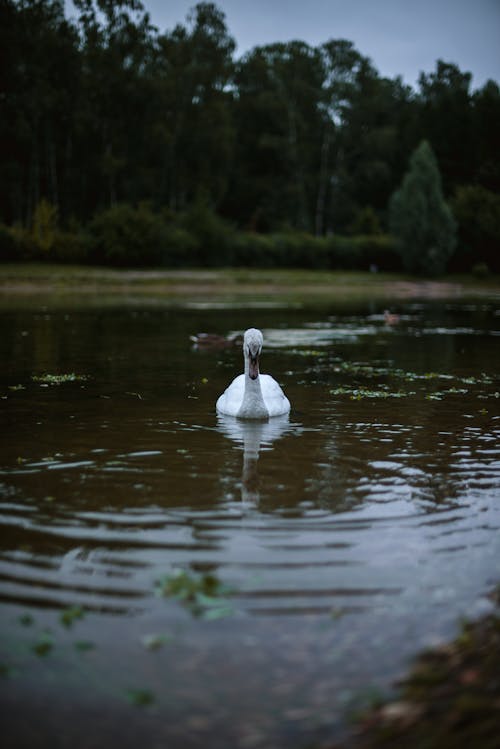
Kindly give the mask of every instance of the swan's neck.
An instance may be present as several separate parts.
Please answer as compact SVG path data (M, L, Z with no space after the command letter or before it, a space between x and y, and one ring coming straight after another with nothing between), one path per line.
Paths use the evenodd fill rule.
M249 363L247 358L245 358L245 385L243 401L237 416L244 418L265 419L269 417L269 413L265 405L261 390L260 375L258 375L256 379L252 379L249 374Z

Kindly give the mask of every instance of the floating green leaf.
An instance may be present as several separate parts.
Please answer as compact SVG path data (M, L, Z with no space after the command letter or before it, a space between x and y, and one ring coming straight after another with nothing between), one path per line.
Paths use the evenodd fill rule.
M221 605L217 602L218 603L211 603L209 607L202 610L201 615L202 618L208 621L213 621L224 618L229 617L234 615L234 610L231 606L227 605Z
M54 643L52 636L49 632L43 632L40 636L37 642L33 645L32 649L37 655L42 657L46 655L53 649Z
M59 618L62 624L66 627L71 627L76 620L84 617L85 613L83 609L79 606L72 606L62 611Z
M140 706L146 706L152 704L154 701L154 694L150 690L144 689L129 689L126 694L130 702L135 705Z
M215 575L208 573L201 575L195 575L182 570L176 570L175 572L162 578L157 584L156 591L158 595L175 598L180 601L190 610L193 615L209 620L216 619L232 615L234 612L224 599L232 592L227 586L223 585Z
M344 614L344 610L343 609L338 607L334 607L330 612L330 616L333 620L337 620L341 618Z
M164 634L148 634L141 637L141 642L145 648L151 650L155 650L159 649L166 644L172 640L172 636Z
M80 641L75 641L74 645L75 649L81 652L85 652L95 648L95 644L90 641L82 640Z

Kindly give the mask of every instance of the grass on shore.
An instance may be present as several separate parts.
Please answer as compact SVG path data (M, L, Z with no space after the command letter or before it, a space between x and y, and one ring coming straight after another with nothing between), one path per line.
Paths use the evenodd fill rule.
M0 271L0 290L3 296L51 295L58 296L69 294L89 295L97 292L112 295L126 294L174 296L192 295L233 297L242 295L253 295L259 298L266 298L270 292L290 302L298 297L329 296L345 299L360 297L405 298L419 296L458 296L462 294L478 296L500 290L500 279L496 275L479 279L471 275L449 276L437 279L424 279L396 273L375 273L355 271L312 271L293 269L229 269L166 270L162 269L126 270L97 267L58 265L35 263L31 264L3 264Z

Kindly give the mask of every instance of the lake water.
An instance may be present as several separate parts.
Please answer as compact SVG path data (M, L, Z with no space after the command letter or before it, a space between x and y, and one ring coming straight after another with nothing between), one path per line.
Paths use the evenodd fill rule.
M0 570L2 745L12 747L128 748L139 745L170 749L320 746L345 735L352 715L389 691L419 650L456 634L461 619L489 611L487 594L500 579L500 317L498 297L467 302L411 300L398 304L399 324L386 325L381 304L291 306L202 304L170 307L157 303L23 305L1 313L0 336L2 415ZM214 401L243 366L240 348L197 350L189 340L190 334L206 330L225 334L259 326L265 340L260 370L274 375L292 402L291 417L260 424L215 417Z

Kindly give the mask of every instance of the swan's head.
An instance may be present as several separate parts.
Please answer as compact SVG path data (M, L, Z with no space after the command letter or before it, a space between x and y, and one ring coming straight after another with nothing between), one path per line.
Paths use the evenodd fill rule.
M261 331L254 328L250 328L244 333L243 349L245 360L248 360L248 370L250 378L255 381L259 374L259 358L262 350L263 342L263 337Z

